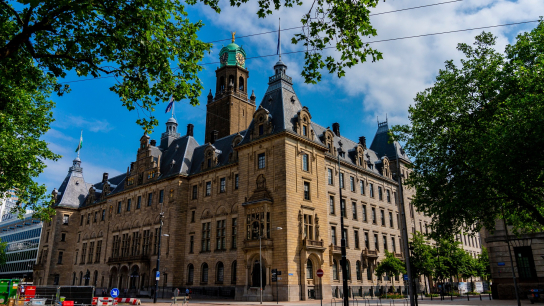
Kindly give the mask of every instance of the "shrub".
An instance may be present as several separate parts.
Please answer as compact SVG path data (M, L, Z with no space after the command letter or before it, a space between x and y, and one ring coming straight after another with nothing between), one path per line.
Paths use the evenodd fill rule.
M402 299L406 297L405 295L396 293L388 293L380 296L381 299Z

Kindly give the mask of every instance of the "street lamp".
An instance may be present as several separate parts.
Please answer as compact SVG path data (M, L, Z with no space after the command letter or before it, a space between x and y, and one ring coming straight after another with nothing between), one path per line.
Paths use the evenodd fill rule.
M159 215L160 225L159 229L158 246L157 260L156 267L156 271L160 273L160 264L161 244L162 230L164 214L164 213L161 208L161 212ZM153 304L157 302L158 287L159 285L159 280L156 276L155 287L155 291L153 300Z
M341 212L340 210L341 218L341 264L343 284L343 306L349 306L349 301L348 296L349 292L347 276L347 270L346 263L347 265L346 254L346 244L344 232L344 221L345 205L342 204L342 188L341 184L343 183L340 178L340 156L343 152L342 148L338 146L337 153L338 162L339 184L339 188L340 206Z
M261 226L260 221L256 220L251 223L251 224L258 223L258 228L254 228L254 233L258 233L259 235L259 270L260 292L260 303L261 305L263 300L262 289L262 244L261 240L262 238L262 234L260 233L261 229ZM282 230L282 228L281 227L277 227L273 230Z

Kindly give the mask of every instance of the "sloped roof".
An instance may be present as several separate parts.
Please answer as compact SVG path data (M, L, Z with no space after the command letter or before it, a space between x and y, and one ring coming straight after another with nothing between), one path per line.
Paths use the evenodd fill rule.
M221 152L218 157L218 163L214 167L226 165L229 163L229 156L234 150L232 145L234 138L239 134L237 133L222 138L215 141L213 145L216 151L220 151ZM194 174L198 173L202 171L201 166L204 159L204 152L208 145L209 144L205 144L194 149L192 157L193 157L189 174ZM238 133L242 136L246 135L247 129Z
M397 156L401 159L407 162L411 162L407 154L403 150L401 145L396 141L393 143L389 143L389 137L388 133L389 129L387 120L378 124L378 129L372 142L370 148L377 153L378 157L381 158L385 156L391 160L396 160Z

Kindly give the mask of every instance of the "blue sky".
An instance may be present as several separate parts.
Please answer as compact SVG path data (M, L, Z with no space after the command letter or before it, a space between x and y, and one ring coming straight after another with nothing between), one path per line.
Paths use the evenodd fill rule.
M408 108L417 93L431 86L438 70L444 67L444 61L451 59L458 60L461 54L455 49L458 42L472 43L481 30L379 43L371 45L384 53L384 59L378 62L361 64L348 71L346 77L340 79L324 72L324 80L316 85L304 84L300 74L304 62L303 53L285 55L281 57L288 66L288 74L294 78L294 87L301 102L310 109L312 120L324 126L332 126L332 122L339 122L342 134L354 140L365 135L370 143L377 128L376 117L383 121L387 114L390 124L408 124ZM125 172L131 161L135 160L138 143L143 131L135 122L139 118L136 111L129 112L122 106L118 97L107 89L115 83L113 77L88 81L70 83L71 92L63 97L52 97L56 104L53 127L44 137L53 151L64 156L57 162L47 161L48 167L38 180L51 190L60 185L76 155L75 151L81 130L83 130L84 146L81 152L82 165L86 181L95 182L100 180L103 172L108 172L111 176ZM369 41L525 21L538 19L544 12L544 1L540 0L465 0L419 9L375 16L371 19L379 35ZM201 4L188 8L192 21L203 20L205 25L199 35L204 42L230 38L230 31L236 31L238 36L276 30L281 16L282 28L299 27L301 17L312 3L306 0L301 7L281 9L265 19L256 18L257 3L251 1L238 8L227 7L228 1L222 0L223 11L219 15ZM206 94L214 88L216 64L204 66L205 70L200 73L205 89L202 94L200 107L189 106L187 101L177 101L174 114L184 135L187 123L195 124L195 137L201 145L204 140ZM272 67L277 60L276 56L247 60L246 65L250 72L248 91L254 90L259 104L267 87L268 77L272 75ZM236 39L236 43L243 46L249 57L276 53L277 33ZM524 25L487 29L498 37L497 49L503 51L505 45L512 42L518 33L532 29L537 23ZM445 0L386 0L371 12L378 13L441 2ZM150 137L158 140L170 115L163 113L167 103L157 106L156 113L161 123ZM303 46L290 45L290 39L298 30L282 31L282 52L303 50ZM202 63L217 62L219 49L230 42L216 43ZM71 74L63 81L77 81L83 79ZM327 50L324 55L338 56L335 50Z

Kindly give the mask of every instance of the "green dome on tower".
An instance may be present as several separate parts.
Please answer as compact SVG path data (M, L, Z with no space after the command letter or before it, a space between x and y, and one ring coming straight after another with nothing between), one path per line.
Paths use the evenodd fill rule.
M226 46L223 46L219 53L220 67L229 66L239 66L245 69L245 65L246 53L241 46L237 45L234 41L235 31L232 34L232 42Z

